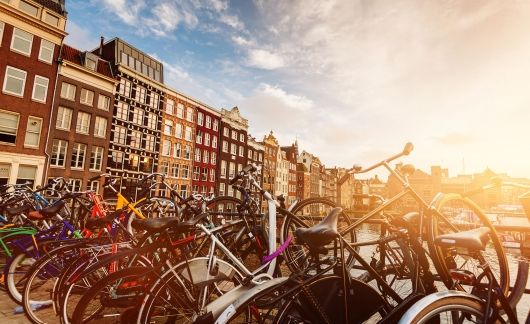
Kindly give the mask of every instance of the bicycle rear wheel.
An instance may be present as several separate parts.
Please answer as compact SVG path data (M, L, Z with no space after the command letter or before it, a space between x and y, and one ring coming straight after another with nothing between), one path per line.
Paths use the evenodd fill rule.
M289 216L289 214L284 215L284 219L282 227L280 239L282 243L286 241L288 237L295 238L294 232L301 227L311 227L319 223L333 208L337 207L336 203L330 200L323 198L309 198L302 201L295 206L291 212L297 218ZM284 252L287 264L291 272L295 273L305 269L308 265L307 258L309 251L306 246L297 243L294 239ZM343 211L339 217L337 229L346 241L351 242L356 242L356 234L354 229L344 232L344 229L348 227L351 223L350 218ZM353 264L354 260L348 256L347 264ZM330 253L334 252L330 244L329 249Z
M429 245L436 269L447 287L450 288L454 285L449 273L449 269L464 269L473 272L477 277L482 271L476 259L465 255L465 253L455 253L450 249L440 247L433 244L434 240L437 236L442 234L458 232L480 227L488 227L490 230L490 242L485 250L482 254L488 262L504 294L507 294L509 289L509 269L507 259L497 232L486 215L478 205L468 198L464 198L459 194L449 194L441 194L437 196L431 205L436 209L436 213L433 214L429 223ZM461 287L468 290L465 286Z

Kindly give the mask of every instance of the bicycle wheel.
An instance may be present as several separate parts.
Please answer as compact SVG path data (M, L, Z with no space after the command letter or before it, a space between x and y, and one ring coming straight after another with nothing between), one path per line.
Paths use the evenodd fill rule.
M484 313L485 313L484 304L475 297L463 294L457 295L453 293L444 295L430 295L417 302L404 314L399 323L402 324L412 324L459 323L483 323ZM505 320L498 316L490 323L505 323Z
M353 280L352 284L355 288L349 290L347 306L348 318L346 318L346 307L344 304L344 296L346 293L343 288L343 278L336 276L329 276L321 278L313 283L295 299L290 300L281 310L277 317L277 323L330 323L338 324L370 322L377 321L385 312L384 307L384 303L380 295L374 290L369 289L367 285L362 284ZM318 312L319 308L322 312Z
M300 227L310 227L318 224L327 213L333 208L337 207L337 204L330 200L322 198L310 198L300 201L291 212L297 218L291 217L287 213L284 217L280 239L282 243L286 241L288 237L295 238L294 231ZM294 239L284 252L288 268L294 273L298 272L307 267L307 263L308 249L304 245L296 243ZM343 231L351 224L350 218L343 212L340 214L337 228L345 240L349 242L356 242L356 234L354 229L347 232ZM354 263L353 259L348 256L348 266ZM329 248L330 253L333 253L333 249Z
M208 258L197 258L179 264L168 270L154 283L142 302L138 314L138 323L192 323L196 310L201 308L219 296L229 291L242 282L242 276L233 266L222 260L216 260L216 264L213 268L215 273L208 271Z
M7 263L4 269L4 279L8 296L16 303L20 305L22 304L22 293L27 280L27 273L36 260L35 258L28 256L35 248L31 246L26 248L26 252L20 252L14 255Z
M507 294L509 289L509 269L507 259L500 240L494 227L478 205L468 198L464 198L459 194L440 194L431 205L436 209L436 213L433 214L429 223L428 238L429 245L436 269L447 287L452 288L453 282L449 273L449 269L463 269L471 271L477 276L482 272L480 265L476 259L461 253L455 253L450 249L440 247L433 244L435 238L439 235L448 233L468 230L479 227L487 227L491 230L490 238L490 242L486 250L482 253L489 264L504 294Z
M102 322L107 323L129 323L135 320L139 305L145 295L146 289L155 278L152 269L144 267L133 267L120 270L99 281L88 290L79 301L73 313L72 320L73 324Z

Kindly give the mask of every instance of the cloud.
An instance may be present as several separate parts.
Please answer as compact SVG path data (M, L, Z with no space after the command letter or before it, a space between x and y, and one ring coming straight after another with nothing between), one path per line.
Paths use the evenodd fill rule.
M243 30L245 27L244 23L236 16L234 15L225 14L221 14L218 19L223 23L237 30Z
M297 95L288 93L284 90L277 86L273 86L268 84L261 84L258 89L258 92L280 100L288 107L300 110L301 111L306 111L313 107L314 105L312 101L304 96Z
M434 141L440 144L452 146L457 146L469 144L476 142L476 138L470 135L461 133L450 133L444 135L440 137L434 137Z
M124 22L129 25L137 24L139 15L146 5L144 0L102 0L102 2L106 8L117 15Z
M255 43L251 40L250 40L238 35L239 36L234 36L233 35L232 40L236 45L244 47L247 47L255 45Z
M285 66L284 60L279 54L273 53L267 50L261 49L251 49L248 54L248 58L246 64L249 66L267 70L272 70L280 68Z
M65 40L65 43L81 50L91 50L99 45L99 36L91 31L80 26L73 21L69 20L67 23L66 28L68 35Z

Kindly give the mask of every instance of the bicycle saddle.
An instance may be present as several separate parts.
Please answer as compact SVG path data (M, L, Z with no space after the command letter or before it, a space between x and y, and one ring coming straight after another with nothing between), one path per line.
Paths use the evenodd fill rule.
M132 221L132 225L135 229L140 230L152 232L161 230L170 227L178 225L180 219L173 217L161 217L159 218L151 218L140 220L142 219L135 219Z
M478 228L462 232L445 234L437 236L435 239L435 244L445 247L456 247L465 248L469 250L484 250L489 240L490 228L485 227Z
M32 207L31 205L27 204L28 205L24 205L16 207L9 207L5 208L5 212L6 211L8 215L13 216L23 213L31 209Z
M338 217L342 211L342 208L338 207L331 210L330 212L321 222L314 226L309 228L300 228L296 229L295 234L299 242L308 245L312 249L317 249L329 243L339 235L337 231L337 227Z
M53 217L55 215L64 207L65 203L61 200L51 205L41 209L42 210L34 211L30 211L27 216L31 219L35 220L39 220Z

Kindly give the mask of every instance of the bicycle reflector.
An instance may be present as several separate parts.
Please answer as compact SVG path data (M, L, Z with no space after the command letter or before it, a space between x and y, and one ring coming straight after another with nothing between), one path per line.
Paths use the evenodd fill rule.
M459 282L460 283L470 285L474 285L476 281L476 278L474 274L470 271L462 269L450 269L449 272L452 279Z

